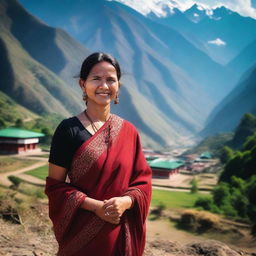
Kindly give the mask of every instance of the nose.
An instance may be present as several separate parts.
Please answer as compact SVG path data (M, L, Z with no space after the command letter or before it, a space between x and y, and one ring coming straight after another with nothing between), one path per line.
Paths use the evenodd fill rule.
M109 87L106 80L102 80L101 85L100 83L100 87L105 88L109 88Z

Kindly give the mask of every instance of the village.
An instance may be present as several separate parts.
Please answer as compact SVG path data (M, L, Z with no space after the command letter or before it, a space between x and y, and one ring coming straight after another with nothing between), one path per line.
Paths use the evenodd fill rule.
M44 138L45 134L18 128L8 128L0 130L0 183L3 191L2 198L5 202L2 206L0 224L5 235L9 240L0 238L0 246L3 250L3 255L18 255L17 251L23 255L53 255L56 249L56 245L48 216L48 201L44 193L45 179L48 173L48 162L49 150L41 149L40 141ZM200 196L208 197L218 181L219 160L213 158L210 152L203 152L199 154L187 154L179 149L162 152L153 150L149 148L143 148L144 155L152 171L152 184L153 192L149 217L147 221L147 242L145 252L145 256L169 255L166 250L172 242L173 236L175 235L175 250L183 251L176 242L187 244L189 251L192 244L200 238L170 225L179 220L184 209L188 207L193 207L196 199ZM243 248L252 242L249 232L249 225L243 224L243 230L240 235L239 242ZM224 239L228 239L230 232L240 229L241 223L221 222L222 228L227 234ZM13 204L13 194L16 201L26 205L24 213L18 212ZM212 252L219 247L224 249L225 244L210 244ZM206 244L208 237L200 237L202 242L196 244L201 248ZM192 193L192 180L196 180L198 193ZM24 228L26 229L25 233L28 240L23 240ZM162 215L156 218L153 212L158 212ZM46 240L49 245L46 249L44 245ZM226 241L232 247L233 242ZM30 198L34 199L31 207ZM14 220L16 224L11 224ZM252 243L252 252L254 247Z
M174 149L170 152L166 151L165 152L155 151L149 148L143 148L143 152L148 163L152 170L152 185L160 188L179 189L188 189L191 187L190 183L194 176L204 173L215 173L219 160L213 158L210 152L203 152L199 155L195 154L187 154ZM40 154L41 150L39 144L40 138L44 137L44 134L17 128L0 129L0 154L7 155L17 155L24 156L38 153ZM217 181L214 178L211 186L201 186L200 190L210 190ZM22 176L26 178L26 175Z

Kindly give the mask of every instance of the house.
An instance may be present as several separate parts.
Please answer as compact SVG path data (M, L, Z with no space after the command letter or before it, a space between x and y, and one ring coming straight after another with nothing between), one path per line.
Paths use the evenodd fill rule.
M44 136L44 134L17 128L7 128L5 129L1 129L0 132L0 153L5 154L16 154L34 151L38 150L38 148L39 138Z
M212 159L212 154L209 152L204 152L200 155L200 159Z
M148 161L148 163L152 170L152 174L153 178L168 178L168 180L171 176L172 175L179 172L181 168L185 165L185 162L182 160L176 160L158 159L154 159L156 160Z

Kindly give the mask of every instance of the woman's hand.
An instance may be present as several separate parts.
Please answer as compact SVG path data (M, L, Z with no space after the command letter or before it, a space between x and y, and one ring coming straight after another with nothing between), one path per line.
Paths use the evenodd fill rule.
M126 210L130 208L132 204L132 200L129 196L125 196L123 197L114 197L108 200L105 200L104 202L104 206L103 206L105 213L107 216L118 217L120 221L120 218Z
M99 200L98 200L88 197L87 196L81 206L81 208L85 209L95 213L98 217L105 221L114 224L118 224L120 221L120 219L117 215L113 216L105 214L104 202Z
M119 224L120 220L120 218L117 214L113 215L107 214L106 213L104 206L104 202L101 202L101 206L100 206L96 208L95 213L99 218L103 219L103 220L112 224Z

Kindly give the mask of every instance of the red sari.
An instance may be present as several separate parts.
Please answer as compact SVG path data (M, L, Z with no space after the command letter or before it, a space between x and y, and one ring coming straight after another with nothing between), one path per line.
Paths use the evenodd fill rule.
M142 151L139 137L137 132L133 125L117 116L113 114L110 119L102 126L100 130L96 133L77 150L73 158L71 167L68 173L70 183L63 182L47 177L45 193L49 196L49 215L53 223L53 228L59 245L58 256L67 256L142 256L145 244L145 222L149 207L151 196L151 171L146 162ZM92 212L79 208L87 196L99 200L103 200L125 195L129 195L133 201L133 205L131 209L125 211L118 225L111 224L102 220Z

